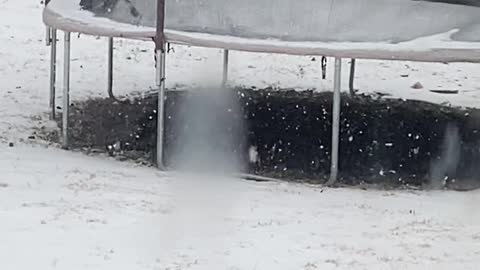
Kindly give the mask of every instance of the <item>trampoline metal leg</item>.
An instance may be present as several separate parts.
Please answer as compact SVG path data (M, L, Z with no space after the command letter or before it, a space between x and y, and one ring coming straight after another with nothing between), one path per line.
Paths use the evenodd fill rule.
M50 46L51 45L52 37L52 32L54 29L48 26L46 26L46 38L45 43L46 41L46 46ZM50 1L51 0L45 0L44 3L45 5L45 9L47 5Z
M107 83L107 87L108 95L110 98L114 98L113 91L113 37L109 37L108 40L108 60Z
M228 79L228 75L229 57L229 50L226 50L225 48L223 55L223 74L222 83L222 87L225 87L227 83Z
M165 44L163 44L161 49L157 50L156 53L157 60L156 67L156 82L158 89L158 97L157 120L157 124L156 159L156 164L159 169L163 170L165 169L164 162L164 136L165 132L164 123L165 101L165 75L166 61Z
M341 98L341 74L342 58L335 58L334 88L333 99L332 122L332 143L331 162L331 166L330 177L326 185L332 185L336 182L338 175L339 144L340 126L340 120Z
M110 98L114 98L113 91L113 45L114 47L113 37L109 37L108 40L108 58L107 83L107 87L108 95Z
M356 59L351 58L350 70L349 87L350 94L351 96L355 95L354 82L355 71L356 65Z
M51 31L51 39L50 43L51 49L50 70L50 98L49 105L51 109L51 113L50 118L51 120L55 120L56 104L55 105L56 88L55 90L56 84L56 65L57 43L57 30L52 28Z
M69 108L69 102L70 80L70 62L71 38L70 40L71 32L65 32L64 47L65 45L64 52L64 74L63 97L63 104L62 108L63 110L62 119L62 123L63 147L68 149L68 130Z
M46 36L45 43L46 41L46 46L50 46L51 45L52 37L52 32L54 29L47 26L46 29Z

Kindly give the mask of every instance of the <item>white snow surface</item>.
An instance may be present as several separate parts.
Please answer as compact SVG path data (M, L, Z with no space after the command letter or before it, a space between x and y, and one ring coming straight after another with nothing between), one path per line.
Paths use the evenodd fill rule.
M351 189L324 189L314 186L286 183L257 183L228 178L169 174L100 156L90 156L64 151L27 138L37 128L57 128L48 119L49 48L44 45L44 27L41 22L41 1L0 0L0 229L0 269L14 270L37 269L278 269L477 269L480 264L480 192L420 191L383 191ZM461 106L479 107L480 101L480 68L474 64L435 64L381 61L359 61L356 87L366 93L381 92L400 98L416 99ZM231 52L230 84L247 86L329 90L332 84L332 64L329 67L327 80L321 80L320 59L313 61L308 57ZM73 39L72 72L72 102L106 96L106 39L76 35ZM187 88L221 82L221 50L175 46L175 52L168 54L167 87L172 88ZM154 86L153 43L129 40L116 40L115 90L118 95L126 95L136 91L142 92ZM459 95L430 94L427 89L459 89ZM62 76L59 72L57 103L61 101ZM344 68L343 89L347 90L348 69ZM415 82L421 82L425 89L410 89ZM59 49L59 71L63 66Z
M477 210L480 193L389 191L366 191L351 189L330 189L285 183L257 183L225 178L211 178L183 175L166 175L156 170L96 157L85 157L81 154L28 146L11 148L2 147L0 154L1 175L0 180L0 263L3 269L288 269L477 269L480 256L480 214Z

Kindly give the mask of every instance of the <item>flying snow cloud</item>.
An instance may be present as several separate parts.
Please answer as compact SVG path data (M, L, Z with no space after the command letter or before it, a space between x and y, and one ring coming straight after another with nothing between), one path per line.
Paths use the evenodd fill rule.
M441 147L441 153L439 157L431 163L430 170L430 177L431 187L437 189L442 188L446 185L446 181L455 174L460 160L461 152L461 139L458 127L452 124L448 124L445 129L444 138Z

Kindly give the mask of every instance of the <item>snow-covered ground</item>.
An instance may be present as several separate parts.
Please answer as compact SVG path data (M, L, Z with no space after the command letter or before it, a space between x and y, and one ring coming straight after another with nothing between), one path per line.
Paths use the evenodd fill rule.
M11 148L2 147L0 155L0 263L1 269L257 269L477 269L480 262L480 214L477 209L480 193L389 191L366 191L351 189L328 189L283 183L256 183L230 179L166 175L153 169L143 168L98 157L85 157L80 154L28 146Z
M28 140L34 129L43 126L51 126L47 116L48 94L49 49L44 44L44 27L41 21L41 1L21 0L0 0L0 269L315 269L477 269L480 264L480 191L461 193L454 192L368 191L353 189L329 189L285 183L256 183L227 178L165 174L153 169L99 157L93 157L41 146L41 142ZM360 60L358 66L356 86L364 92L385 92L397 97L444 102L457 106L480 106L480 67L473 64L434 64ZM231 52L230 84L263 87L272 85L285 88L329 90L332 84L332 69L330 64L327 80L321 80L320 62L307 57ZM74 35L72 61L72 101L106 95L106 39ZM175 52L168 55L167 87L187 87L221 81L221 50L175 46ZM152 44L139 41L116 40L115 91L120 95L152 88L154 83ZM459 89L459 95L443 95L431 93L427 89ZM414 90L409 87L419 81L426 89ZM59 50L59 68L63 65ZM59 71L59 87L63 77Z

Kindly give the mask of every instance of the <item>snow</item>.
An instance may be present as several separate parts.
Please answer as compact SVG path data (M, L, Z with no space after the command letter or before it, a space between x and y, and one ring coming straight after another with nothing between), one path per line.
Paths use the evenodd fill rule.
M284 183L256 183L227 178L211 179L194 176L166 175L155 170L97 157L85 157L81 154L28 146L3 148L0 154L2 173L0 180L6 187L0 188L0 214L2 218L0 240L1 263L4 269L31 269L32 265L44 269L194 269L426 269L476 269L480 255L480 215L476 209L480 193L392 191L366 191L351 189L329 189Z
M120 162L101 156L92 156L60 150L41 141L27 139L38 128L55 128L48 118L49 48L44 46L44 27L41 22L42 5L37 1L0 0L0 94L0 269L32 269L276 269L477 269L480 262L480 214L476 206L480 203L480 192L420 191L385 191L352 189L322 189L317 186L286 183L257 183L223 177L171 174L125 162ZM368 93L381 92L400 98L416 99L461 106L479 107L480 71L477 64L436 64L382 61L359 61L356 88ZM313 61L308 57L231 52L230 84L263 87L329 90L333 84L332 66L329 62L327 80L321 80L320 59ZM75 102L89 98L106 96L106 39L83 36L73 36L71 99ZM221 50L175 46L175 52L168 54L167 87L181 89L221 82ZM142 92L154 86L153 44L139 41L117 39L115 43L115 90L118 95L127 95L134 91ZM425 90L434 88L459 89L459 95L434 94ZM58 105L61 100L62 75L59 71ZM346 92L348 68L344 68L343 88ZM409 88L419 80L425 89ZM63 62L59 56L59 70Z

